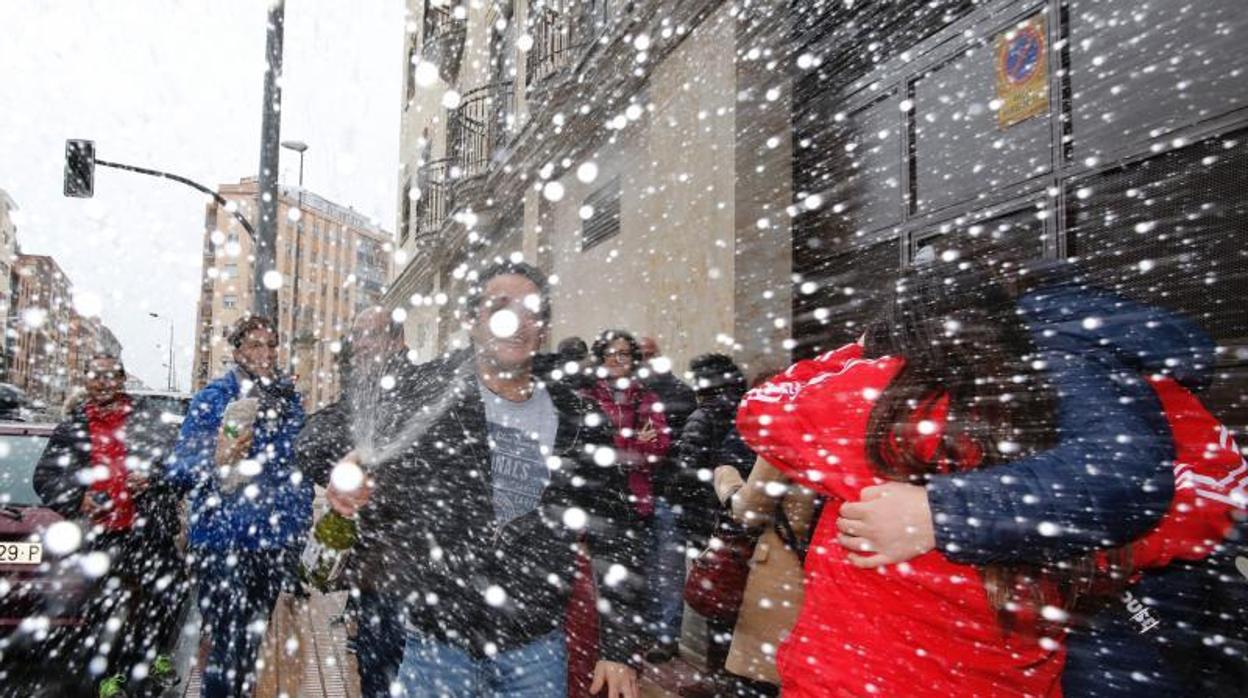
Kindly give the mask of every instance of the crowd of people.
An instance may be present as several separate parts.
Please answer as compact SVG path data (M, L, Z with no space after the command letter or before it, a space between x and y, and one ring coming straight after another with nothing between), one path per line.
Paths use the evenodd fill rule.
M110 555L119 593L148 621L111 645L110 666L140 686L149 681L176 620L161 593L194 584L209 646L203 696L247 696L266 622L281 592L301 589L300 559L313 521L314 486L323 487L328 507L357 526L343 575L363 695L640 696L638 668L677 658L686 599L706 609L706 668L679 690L685 696L1038 695L1231 694L1248 676L1246 579L1234 568L1243 544L1248 468L1232 437L1197 397L1213 378L1216 349L1188 319L1084 284L1070 268L1032 266L1023 275L971 264L935 262L903 274L878 316L840 349L748 378L728 354L694 357L683 382L654 339L610 328L589 342L568 337L546 354L552 312L547 277L529 264L502 261L477 273L466 298L468 346L416 364L398 326L381 307L361 311L344 343L342 397L308 416L290 379L277 369L279 336L265 318L247 317L231 333L235 367L195 395L179 434L133 406L121 389L125 372L116 356L92 359L88 398L56 432L35 476L40 496L64 515L93 521L89 545ZM176 545L178 501L189 509L186 553Z

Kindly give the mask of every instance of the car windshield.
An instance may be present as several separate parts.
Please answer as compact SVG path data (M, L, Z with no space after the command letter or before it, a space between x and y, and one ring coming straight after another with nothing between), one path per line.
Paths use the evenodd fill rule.
M0 505L32 505L40 503L40 499L33 489L33 472L48 440L47 436L32 435L0 435Z

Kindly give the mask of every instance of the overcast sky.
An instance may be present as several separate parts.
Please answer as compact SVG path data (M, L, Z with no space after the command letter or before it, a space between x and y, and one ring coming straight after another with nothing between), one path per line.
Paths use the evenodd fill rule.
M85 306L100 305L100 315L122 342L128 369L153 387L164 387L169 325L148 315L151 311L174 320L177 371L182 389L189 387L206 197L185 186L115 170L97 169L94 200L62 198L63 151L65 138L95 139L98 158L170 171L211 186L257 174L267 1L261 0L5 0L0 7L0 186L19 204L18 241L25 253L53 255L70 277ZM282 138L308 142L304 179L308 189L377 219L388 232L395 228L404 9L403 0L287 0ZM297 177L298 155L283 150L282 177L293 185Z

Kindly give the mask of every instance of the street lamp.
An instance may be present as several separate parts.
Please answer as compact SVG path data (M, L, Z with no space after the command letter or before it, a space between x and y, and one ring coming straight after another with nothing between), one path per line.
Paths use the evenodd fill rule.
M303 199L304 193L303 184L304 154L309 147L305 142L294 140L280 142L282 147L299 153L298 201L299 217L296 224L295 247L295 255L292 272L292 295L290 305L291 318L290 329L291 348L289 352L288 363L288 372L293 376L295 367L295 354L293 340L298 334L297 330L299 293L299 281L301 266L301 243L303 228Z
M167 389L170 393L174 391L174 352L173 347L174 327L172 319L161 315L155 312L148 312L149 316L156 319L166 319L169 323L169 345L168 350L169 354L167 367L168 365Z

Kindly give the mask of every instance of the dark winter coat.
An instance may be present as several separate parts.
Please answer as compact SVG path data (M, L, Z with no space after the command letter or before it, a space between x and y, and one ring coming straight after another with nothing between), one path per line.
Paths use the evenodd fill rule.
M241 395L245 377L241 369L235 368L206 386L193 398L167 471L170 482L181 491L189 491L191 499L190 546L214 550L298 549L304 544L311 517L312 484L294 469L293 444L305 421L299 395L286 377L281 377L265 397L260 395L258 385L249 393L272 405L273 417L257 416L249 457L262 461L262 472L252 480L259 490L257 497L248 497L244 487L231 494L223 493L215 473L215 455L218 433L227 405Z
M697 399L693 390L670 372L658 373L647 370L647 375L641 379L642 383L657 395L663 406L672 446L668 451L665 464L656 470L655 481L655 491L662 497L666 497L672 486L672 481L677 470L674 450L682 435L687 421L697 407Z
M164 478L165 462L172 450L177 437L176 427L162 420L160 409L134 402L133 410L125 419L125 443L128 458L137 458L139 466L151 469L148 489L135 498L136 516L131 530L140 548L172 554L173 543L178 533L177 499L175 494L167 485ZM81 471L92 468L91 455L91 438L86 408L83 404L74 410L67 419L55 428L36 466L33 476L33 486L45 505L67 519L81 518L80 507L88 488L79 478Z
M664 407L667 423L673 444L679 440L689 418L697 408L697 399L694 390L670 372L659 373L651 371L641 381L650 390L657 394Z
M1189 388L1199 388L1209 381L1214 358L1212 341L1190 322L1162 309L1138 304L1100 290L1069 283L1044 287L1020 298L1019 305L1058 392L1059 443L1054 449L1008 464L974 472L933 477L927 486L938 546L953 561L977 564L1004 561L1042 564L1077 557L1091 550L1123 545L1151 529L1169 506L1174 490L1172 435L1156 395L1144 375L1165 374ZM1111 602L1069 636L1067 665L1062 679L1065 695L1136 695L1141 686L1130 675L1147 675L1149 692L1204 690L1182 673L1188 669L1215 675L1219 670L1191 658L1171 661L1189 646L1194 655L1201 651L1206 607L1248 608L1248 591L1234 569L1234 546L1225 547L1202 563L1177 561L1164 570L1149 573L1132 589L1135 596L1156 600L1164 624L1171 619L1166 649L1134 627L1122 604Z
M355 583L408 603L409 621L422 632L481 657L491 650L507 651L562 628L576 564L574 543L586 533L599 577L598 590L610 609L600 612L601 656L609 661L630 662L639 645L638 629L631 620L638 617L642 579L639 573L644 529L626 500L626 475L619 467L595 465L593 451L613 444L608 420L560 380L545 383L559 418L550 479L536 510L501 526L495 523L488 430L472 352L465 351L414 367L409 375L397 381L394 396L381 402L404 406L410 416L428 415L429 425L399 456L372 467L375 488L369 503L360 513ZM348 406L319 411L297 449L308 473L326 469L350 448Z
M676 442L670 453L672 475L664 495L679 510L678 523L687 535L697 540L704 539L710 535L721 507L715 495L711 475L717 466L726 464L735 466L746 478L753 464L752 454L740 439L735 424L736 413L741 394L735 391L716 392L703 399L686 423L680 440ZM704 478L699 476L699 471L706 471Z

